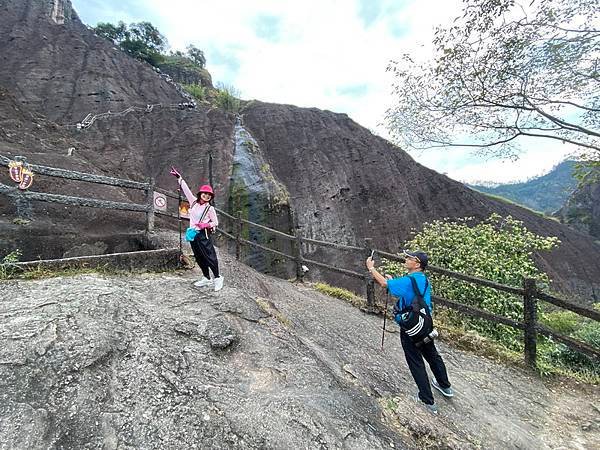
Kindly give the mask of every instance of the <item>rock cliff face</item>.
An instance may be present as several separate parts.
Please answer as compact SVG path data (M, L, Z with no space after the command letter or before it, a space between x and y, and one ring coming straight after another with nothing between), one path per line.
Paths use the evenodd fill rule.
M200 85L204 87L213 88L211 75L207 70L194 67L186 67L182 64L163 63L158 66L159 69L173 78L176 82L184 84L193 84Z
M319 110L251 101L242 112L243 123L257 144L252 147L252 161L236 151L236 117L215 108L200 106L195 109L170 107L186 100L176 89L148 65L134 60L91 32L79 21L68 1L0 0L0 87L3 93L0 97L0 154L7 156L23 154L33 163L144 181L152 176L160 187L174 190L175 184L167 169L173 164L179 167L191 185L208 180L208 152L213 156L218 207L243 210L263 219L263 223L290 232L294 214L304 236L357 245L370 236L378 248L394 252L409 235L410 229L435 218L472 216L483 219L493 212L517 217L536 233L558 236L564 242L558 251L537 258L560 290L573 291L597 299L600 280L600 247L591 239L521 208L490 199L414 162L406 153L364 129L344 115ZM144 244L138 236L144 221L143 214L86 209L69 210L59 205L34 203L31 223L14 223L16 205L0 194L2 250L18 247L26 251L27 258L61 256L75 246L85 244L110 251L118 246L119 240L128 242L124 247L138 248ZM39 177L31 190L141 202L140 193L120 189ZM308 247L309 257L321 261L360 268L362 257ZM97 120L90 128L79 131L73 126L89 113L120 112L132 106L143 108L126 114L114 114ZM273 262L258 258L255 265L265 268ZM236 193L252 193L252 199L231 195ZM174 226L173 221L159 221L159 226ZM256 186L247 169L260 181ZM145 112L147 104L158 105Z
M39 0L1 0L0 5L1 12L0 23L0 85L12 92L18 93L20 103L62 125L74 125L89 113L123 110L134 104L159 103L168 104L182 102L182 97L174 87L160 78L149 65L140 63L129 57L105 39L98 38L81 23L68 0L43 1ZM62 11L65 20L55 20L55 11Z
M243 112L245 123L256 139L275 175L289 190L291 207L296 213L305 236L361 246L362 238L371 237L376 247L393 251L409 237L412 227L417 228L424 222L445 217L472 217L483 219L495 212L522 220L529 229L542 235L559 237L563 244L552 253L537 255L538 262L554 281L556 287L565 291L574 291L597 300L600 292L600 247L587 236L573 231L555 221L546 219L523 208L487 197L417 163L403 151L350 120L346 115L291 106L252 102ZM339 262L340 253L314 249L315 256ZM357 255L346 256L348 265L352 257L358 259Z

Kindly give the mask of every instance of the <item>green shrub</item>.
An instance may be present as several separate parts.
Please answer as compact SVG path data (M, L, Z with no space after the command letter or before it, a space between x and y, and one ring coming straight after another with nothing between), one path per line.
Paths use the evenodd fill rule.
M239 98L239 92L233 87L228 85L222 84L217 84L217 91L215 101L217 106L228 112L238 113L241 108L241 102Z
M14 273L18 270L18 266L15 265L18 263L22 254L22 253L18 248L4 256L0 265L0 279L7 279L12 277Z
M428 253L430 259L430 263L450 270L475 276L511 286L521 286L524 278L534 278L540 288L548 287L549 278L534 265L533 252L540 250L550 250L558 245L559 239L552 237L544 237L533 234L524 227L523 223L509 216L504 218L494 213L485 221L473 225L471 218L451 220L440 220L424 224L422 231L414 235L412 239L406 243L406 248L419 249ZM436 293L443 297L518 321L523 319L523 301L520 297L434 273L430 277ZM522 347L522 331L506 326L495 324L484 320L468 318L460 314L451 314L461 325L497 340L511 349L517 350ZM387 262L385 270L389 273L397 273L403 270L403 266Z
M580 316L573 312L569 311L554 311L552 312L545 312L540 315L540 322L551 328L561 334L569 335L575 331L576 331L582 319Z
M561 343L557 343L550 339L544 339L542 343L538 345L538 359L540 367L546 367L546 370L557 369L566 374L575 373L584 375L587 381L599 383L600 375L600 365L594 360L581 353L574 350ZM600 348L600 325L598 322L580 319L577 329L569 336L575 339L584 342L593 347Z
M204 100L206 97L206 88L200 85L196 84L183 84L182 86L184 90L198 100Z

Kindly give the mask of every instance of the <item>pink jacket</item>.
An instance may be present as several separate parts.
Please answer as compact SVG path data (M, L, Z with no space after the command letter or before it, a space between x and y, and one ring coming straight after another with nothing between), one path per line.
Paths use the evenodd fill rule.
M197 201L197 197L192 192L183 178L179 178L179 183L186 198L191 206L189 212L190 222L190 226L198 230L200 230L207 226L201 227L200 224L200 219L204 212L205 208L210 208L203 221L206 224L210 224L209 228L216 228L218 225L218 220L215 209L209 203L201 204Z

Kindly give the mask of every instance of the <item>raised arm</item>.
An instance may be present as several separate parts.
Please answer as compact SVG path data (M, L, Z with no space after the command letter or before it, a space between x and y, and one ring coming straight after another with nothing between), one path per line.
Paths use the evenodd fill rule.
M179 184L184 194L190 205L191 206L197 199L195 195L192 192L186 182L181 176L179 179L178 177Z
M190 206L197 200L196 196L192 193L187 184L178 171L175 167L171 167L170 174L177 178L179 184L187 199L190 204Z
M366 266L375 281L383 288L387 288L387 280L385 276L381 274L375 269L374 264L372 257L368 257L366 261Z

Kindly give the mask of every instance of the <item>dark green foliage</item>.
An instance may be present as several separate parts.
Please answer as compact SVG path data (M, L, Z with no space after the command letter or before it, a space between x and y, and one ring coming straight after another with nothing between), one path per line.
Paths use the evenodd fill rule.
M203 68L204 68L206 63L206 59L203 51L192 45L188 45L186 49L188 58L192 60L198 67Z
M124 40L127 36L127 26L124 22L120 21L117 26L110 23L99 22L93 30L96 35L103 37L110 40L117 45Z
M600 370L600 366L590 358L582 354L571 349L563 344L555 343L550 342L540 348L541 357L557 365L566 366L573 370L586 370L597 376ZM567 335L577 340L584 342L593 347L600 348L600 323L585 319L579 318L576 328L577 329Z
M196 84L184 84L182 86L186 92L187 92L195 98L195 99L200 100L204 100L206 97L206 88L200 85Z
M145 61L155 66L159 64L164 58L163 53L167 46L167 39L149 22L132 23L128 26L121 21L116 26L109 23L98 23L93 30L97 35L108 39L118 46L133 57L140 60Z

